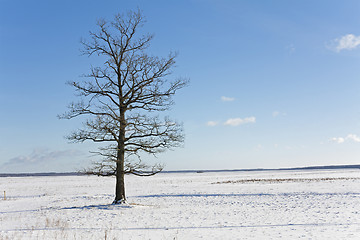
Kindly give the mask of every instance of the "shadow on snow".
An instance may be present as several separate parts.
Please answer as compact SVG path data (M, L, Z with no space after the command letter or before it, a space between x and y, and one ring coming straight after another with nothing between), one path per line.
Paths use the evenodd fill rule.
M159 198L178 197L249 197L253 196L257 197L268 196L283 196L287 197L296 196L337 196L341 195L346 196L359 196L360 194L360 193L356 192L334 193L323 193L310 192L306 193L286 193L270 194L266 193L250 194L221 194L223 193L205 194L200 193L198 194L162 194L146 195L142 195L134 196L132 197L143 198Z

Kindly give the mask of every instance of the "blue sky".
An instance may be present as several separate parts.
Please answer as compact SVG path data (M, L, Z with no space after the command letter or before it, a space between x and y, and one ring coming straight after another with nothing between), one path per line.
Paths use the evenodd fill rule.
M79 120L58 120L56 116L64 112L68 103L75 100L73 89L64 83L70 80L78 80L82 74L88 73L90 65L100 64L97 59L80 56L80 37L87 38L89 30L95 29L97 18L111 19L116 13L122 13L140 7L148 20L143 30L155 34L150 51L155 55L165 56L171 51L179 51L177 65L172 77L180 76L190 78L191 84L176 96L176 103L168 115L184 123L186 138L185 147L159 155L157 159L145 158L151 162L158 161L166 164L166 170L191 169L223 169L292 167L316 165L359 164L360 146L360 1L319 1L305 0L249 1L211 0L155 1L87 1L32 1L0 0L0 68L1 74L0 101L0 172L74 171L87 166L91 160L97 160L88 152L97 148L96 143L70 144L63 137L82 124Z

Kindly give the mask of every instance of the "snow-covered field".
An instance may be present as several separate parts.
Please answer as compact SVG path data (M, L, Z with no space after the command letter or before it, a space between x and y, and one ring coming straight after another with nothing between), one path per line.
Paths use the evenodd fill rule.
M126 176L128 205L124 206L109 205L113 201L114 179L92 176L50 177L8 177L0 178L0 192L6 191L7 200L0 199L0 239L192 239L347 239L360 239L360 170L315 170L311 171L274 171L206 173L164 173L149 177Z

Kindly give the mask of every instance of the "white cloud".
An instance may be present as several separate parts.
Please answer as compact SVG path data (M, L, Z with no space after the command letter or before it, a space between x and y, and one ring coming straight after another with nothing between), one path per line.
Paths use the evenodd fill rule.
M227 120L224 124L225 125L232 126L236 126L248 123L254 123L256 122L256 118L254 117L248 117L243 119L241 118L231 118Z
M355 142L360 142L360 139L357 135L353 134L347 134L349 135L345 138L351 140Z
M333 40L336 46L334 47L333 47L335 51L339 52L342 50L351 50L357 48L360 44L360 36L356 36L352 34L348 34L346 35L341 37L341 38Z
M360 137L356 136L358 135L353 134L349 134L345 137L334 137L330 139L331 142L340 143L344 143L346 141L350 141L348 140L355 142L360 142Z
M218 125L218 122L214 121L208 121L207 124L207 126L211 126L212 127Z
M345 139L341 137L334 137L330 139L331 142L342 143L346 140Z
M221 101L226 102L230 102L235 100L235 98L222 96L221 99Z

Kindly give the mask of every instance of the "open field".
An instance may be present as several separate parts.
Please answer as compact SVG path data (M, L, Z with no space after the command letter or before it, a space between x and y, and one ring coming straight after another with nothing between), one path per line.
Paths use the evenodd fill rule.
M360 239L360 170L304 170L300 171L277 171L205 173L164 173L149 177L127 176L128 206L112 206L115 179L92 176L11 177L0 178L0 189L2 194L6 190L6 200L0 199L0 239L215 239Z

